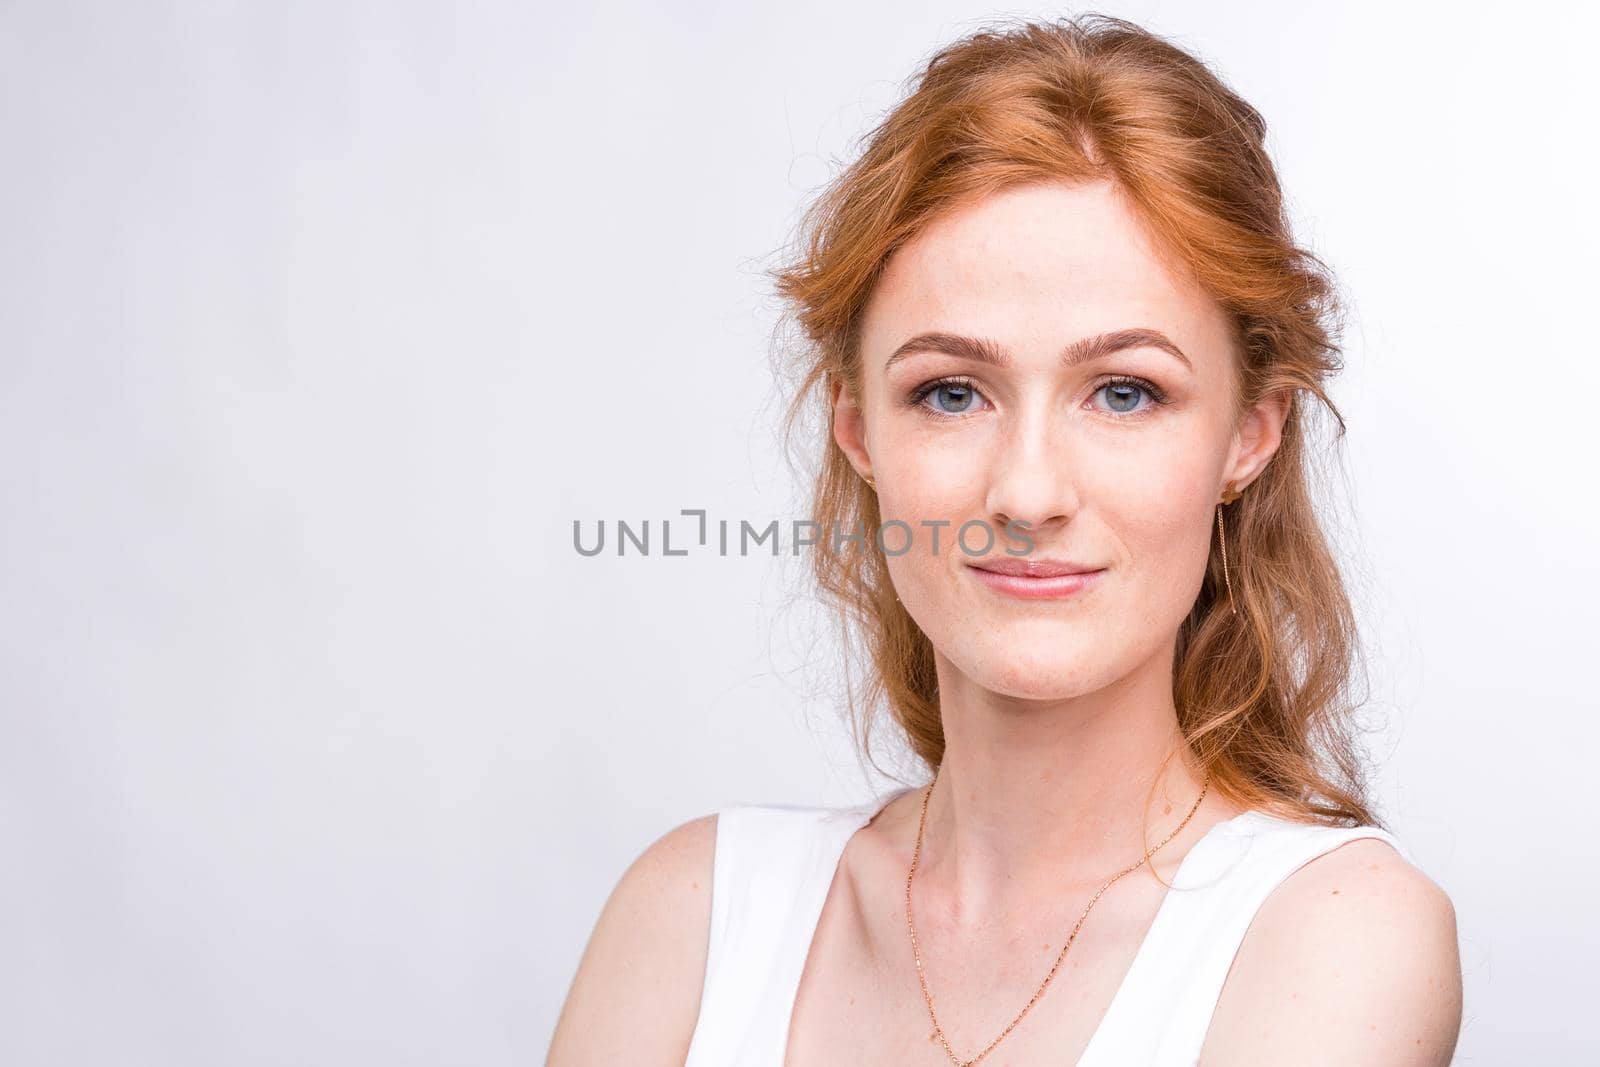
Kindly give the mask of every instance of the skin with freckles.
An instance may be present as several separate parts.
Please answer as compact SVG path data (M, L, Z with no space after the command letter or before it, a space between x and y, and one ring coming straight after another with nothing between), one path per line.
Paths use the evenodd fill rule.
M1200 590L1214 531L1214 508L1227 482L1244 487L1270 457L1285 412L1280 402L1235 417L1234 342L1229 320L1214 300L1163 264L1116 187L1106 183L1086 186L1040 185L1007 191L937 220L923 236L892 256L864 314L859 401L840 391L835 406L836 438L861 473L875 477L882 518L905 520L919 536L911 551L887 557L896 592L938 652L941 688L1020 701L1059 701L1103 690L1141 669L1167 676L1177 630ZM1106 571L1077 597L1030 602L995 594L975 577L968 554L951 544L963 522L1026 523L1038 558L1064 558ZM1063 367L1062 353L1074 341L1136 328L1164 334L1188 359L1147 343ZM1010 358L1006 368L921 347L887 360L904 341L930 331L988 340ZM949 520L934 554L935 529L921 520ZM952 378L957 382L917 398L928 384ZM985 539L975 527L970 547L981 552ZM1002 538L992 553L1023 546Z

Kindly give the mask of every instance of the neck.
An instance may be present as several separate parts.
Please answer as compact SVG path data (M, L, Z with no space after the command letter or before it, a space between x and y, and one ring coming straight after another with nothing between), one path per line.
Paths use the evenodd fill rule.
M961 907L989 911L1064 885L1096 885L1140 858L1178 826L1199 798L1204 780L1187 757L1171 694L1170 656L1099 690L1053 702L1006 697L972 683L940 656L938 664L945 751L928 809L920 874L946 886ZM1178 856L1203 831L1201 811L1154 859Z

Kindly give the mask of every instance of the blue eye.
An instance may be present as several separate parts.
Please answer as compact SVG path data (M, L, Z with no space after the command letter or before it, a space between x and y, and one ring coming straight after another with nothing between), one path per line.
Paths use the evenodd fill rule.
M1152 384L1142 379L1124 377L1110 380L1102 384L1096 393L1104 393L1107 398L1108 410L1120 414L1127 414L1147 409L1152 405L1145 405L1144 409L1138 405L1139 394L1144 394L1155 404L1165 403L1167 399L1165 394Z
M951 383L937 386L931 393L936 405L940 410L950 413L960 413L971 407L974 400L974 393L970 386Z
M979 409L981 398L970 381L962 379L942 379L922 385L913 395L913 402L936 414L951 416L964 415Z
M958 417L978 412L987 402L969 378L943 378L926 383L914 390L909 398L909 403L936 417ZM1151 413L1153 408L1170 402L1167 394L1152 382L1138 377L1121 376L1104 381L1095 391L1096 396L1104 394L1106 398L1104 410L1119 416L1139 417ZM1151 402L1140 405L1141 395Z
M1123 383L1112 383L1102 387L1102 391L1106 394L1108 404L1113 411L1124 412L1136 409L1138 404L1138 394L1144 391L1137 386Z

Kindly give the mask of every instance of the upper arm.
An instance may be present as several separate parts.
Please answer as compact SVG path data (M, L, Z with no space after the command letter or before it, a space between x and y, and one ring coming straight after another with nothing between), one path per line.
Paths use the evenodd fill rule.
M683 1065L697 1019L707 955L717 816L709 815L678 826L651 845L624 873L604 906L578 968L552 1040L547 1067L587 1067L592 1064Z
M1290 876L1266 900L1252 922L1224 985L1203 1050L1202 1063L1364 1064L1373 1067L1431 1067L1450 1063L1461 1021L1461 972L1453 906L1444 892L1382 840L1356 839L1315 859Z

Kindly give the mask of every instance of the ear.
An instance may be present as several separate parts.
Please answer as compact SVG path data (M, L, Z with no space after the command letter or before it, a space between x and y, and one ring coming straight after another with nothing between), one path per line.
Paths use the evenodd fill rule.
M1287 390L1265 395L1242 416L1235 432L1233 456L1225 470L1225 478L1218 495L1231 484L1236 490L1244 490L1266 466L1281 444L1283 429L1293 397Z
M833 414L832 423L833 438L860 475L864 478L872 476L872 465L866 442L865 422L857 400L844 388L841 379L834 375L829 384L831 405Z

